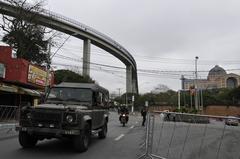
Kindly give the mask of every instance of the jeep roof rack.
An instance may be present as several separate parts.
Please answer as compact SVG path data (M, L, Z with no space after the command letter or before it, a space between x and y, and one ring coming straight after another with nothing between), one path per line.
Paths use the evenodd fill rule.
M63 87L78 88L82 88L91 89L95 91L101 91L107 94L109 94L108 90L102 87L97 84L91 83L77 83L67 82L63 82L59 84L54 86L55 87Z

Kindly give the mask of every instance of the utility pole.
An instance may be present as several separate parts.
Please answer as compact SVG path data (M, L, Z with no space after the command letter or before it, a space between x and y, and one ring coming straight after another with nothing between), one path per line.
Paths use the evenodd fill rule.
M180 102L181 104L180 100L180 96L181 90L178 90L178 110L180 110Z
M48 85L50 85L49 81L50 67L50 63L52 58L51 57L51 43L52 39L50 38L48 42L48 47L46 52L45 49L41 46L37 44L36 45L46 53L46 65L45 67L46 75L44 87L45 99L48 91ZM56 54L55 52L54 56Z
M122 88L117 88L117 89L119 93L119 98L121 95L121 91L120 93L121 89Z
M197 84L198 80L197 82L198 78L198 76L197 73L198 75L197 70L197 61L199 58L197 55L195 58L195 109L198 110L198 85Z
M118 92L119 102L120 105L122 101L123 104L124 103L121 98L121 88L117 88Z
M126 107L128 107L128 101L127 90L126 93Z
M50 37L48 44L47 58L46 69L46 74L45 89L45 96L47 94L48 90L48 86L50 85L49 81L50 67L50 63L51 57L50 59L51 53L51 39Z
M136 96L132 95L132 109L131 110L133 114L134 111L134 105L135 97Z
M200 97L201 95L201 112L203 112L203 97L202 88L200 93L201 93Z
M192 104L193 106L192 101L192 95L190 91L190 106L192 111Z

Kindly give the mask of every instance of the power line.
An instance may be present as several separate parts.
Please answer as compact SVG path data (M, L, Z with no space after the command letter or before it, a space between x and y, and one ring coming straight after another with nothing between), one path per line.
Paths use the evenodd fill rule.
M117 76L121 78L125 78L126 77L115 74L115 70L113 73L113 71L100 68L89 68L92 70L100 71L112 74L113 75ZM59 66L72 67L81 69L81 66L72 65L66 64L56 63L51 64L54 65Z
M124 69L124 70L127 68L115 66L110 65L102 64L91 62L86 62L93 65L95 65L107 67L119 69ZM70 60L77 62L83 62L83 60L80 60L65 56L61 55L57 55L57 57L65 59Z
M190 65L194 64L194 61L191 59L186 59L168 58L162 58L154 56L142 56L138 54L134 54L134 58L135 56L138 62L139 61L156 62L172 64L188 64L186 65L192 64ZM199 65L212 65L214 63L231 64L233 65L238 64L240 63L240 61L236 60L205 60L201 60L200 62L199 60ZM94 49L98 51L95 51L90 53L96 54L102 56L109 57L113 57L104 53L96 49ZM69 48L65 47L65 49L74 50L74 48ZM137 57L145 57L139 59ZM77 51L79 50L78 48Z
M171 76L167 74L162 74L164 75L159 74L143 73L139 73L139 76L149 77L166 78L176 79L180 79L179 76ZM117 72L114 70L107 70L100 68L96 69L94 68L90 68L91 70L95 70L104 72L109 73L116 75L115 73ZM57 65L70 67L74 67L81 68L80 66L65 64L57 63L53 63L53 65ZM121 78L126 78L123 76L121 76Z
M56 55L61 48L68 40L72 35L69 35L68 38L65 39L65 40L58 48L50 58L51 59Z
M181 74L182 76L182 73L176 74L169 73L165 72L148 72L144 71L146 72L138 72L139 77L140 76L156 78L163 78L174 79L178 79L179 81ZM119 72L120 73L125 74L124 70L120 69L121 70L116 69L118 70L108 70L101 67L103 66L94 65L96 66L91 66L91 68L89 69L93 70L100 71L112 74L113 75L117 76L121 78L125 78L125 76L119 76ZM53 65L58 65L72 67L79 67L77 68L81 69L81 66L71 65L67 64L53 63ZM188 80L194 79L194 74L188 74L190 75L185 75L186 79L190 79ZM215 76L216 77L220 77L222 75L215 75ZM203 79L204 80L208 78L201 78L200 78L199 80ZM210 76L213 78L214 76ZM110 68L112 67L107 67ZM118 74L116 74L117 72ZM201 75L199 76L201 77ZM94 68L95 67L97 68Z
M160 74L160 77L167 76L176 76L173 78L178 79L179 79L180 76L183 75L186 77L188 77L188 79L193 77L193 75L194 71L167 71L151 70L143 69L139 69L138 72L139 74L149 76L159 76ZM105 65L97 63L90 62L90 64L98 66L111 68L124 70L126 69L122 67L118 67L109 65ZM80 60L69 57L62 55L56 55L60 57L58 58L61 58L73 61L79 62L83 62L83 60ZM226 71L240 70L240 69L227 69ZM210 71L197 71L200 73L207 73ZM116 70L112 70L115 72L116 72ZM186 73L190 73L191 74L186 74ZM114 73L112 72L111 72L112 74ZM204 75L199 75L202 76ZM108 71L110 71L109 69ZM205 74L204 76L206 76Z
M185 59L169 58L162 58L154 56L142 56L138 54L134 54L134 57L143 57L142 59L138 59L138 61L141 61L156 62L169 63L169 61L174 61L173 64L192 64L195 62L191 59ZM202 65L207 65L211 64L212 66L212 63L218 63L220 62L226 64L239 64L240 62L240 61L236 60L216 60L218 61L212 60L203 60L199 61L199 64ZM106 54L103 54L103 52L98 52L96 51L93 53L97 53L101 55L101 56L112 57ZM66 49L75 50L72 48L68 48Z
M173 72L171 73L175 72L176 74L176 72L182 75L185 75L182 73L194 73L194 71L184 70L186 71L170 70L156 70L142 69L138 69L138 72L146 72L150 73L148 72L155 73L166 73ZM106 67L120 69L124 70L127 68L115 66L110 65L102 64L91 62L89 62L90 64ZM73 61L78 62L83 62L82 58L81 60L69 57L62 55L56 55L56 57L64 59ZM202 73L207 73L210 71L208 70L200 70L197 72ZM227 69L224 71L238 71L240 70L239 68L237 69Z

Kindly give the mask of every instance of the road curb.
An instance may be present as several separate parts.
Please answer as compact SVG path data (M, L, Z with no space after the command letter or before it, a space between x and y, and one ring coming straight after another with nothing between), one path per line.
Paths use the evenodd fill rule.
M5 140L11 138L17 137L17 132L15 131L15 127L19 124L15 123L1 123L0 126L0 141L3 140Z
M3 128L11 128L17 126L17 123L2 123L4 124L0 124L0 129Z

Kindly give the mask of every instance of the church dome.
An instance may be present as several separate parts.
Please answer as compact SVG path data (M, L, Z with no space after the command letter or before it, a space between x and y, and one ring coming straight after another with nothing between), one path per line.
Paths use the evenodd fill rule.
M209 71L208 76L208 77L211 76L223 76L227 74L225 70L221 67L217 65Z

